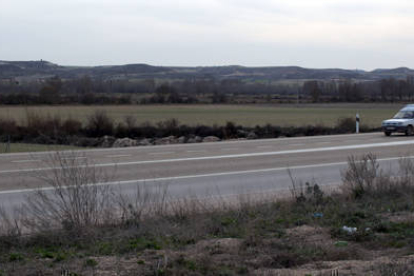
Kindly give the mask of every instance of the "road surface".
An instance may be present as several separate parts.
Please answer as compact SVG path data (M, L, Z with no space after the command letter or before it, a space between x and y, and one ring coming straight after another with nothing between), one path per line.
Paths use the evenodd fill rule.
M369 153L375 153L383 169L396 173L398 161L402 156L411 157L414 147L414 138L402 136L385 137L382 133L270 139L262 140L233 141L212 143L186 144L127 148L97 149L64 153L66 160L86 161L111 176L105 185L111 185L122 190L125 194L133 194L138 183L152 188L159 184L168 185L170 194L177 197L192 195L203 197L219 195L223 196L288 191L291 186L291 180L287 171L290 170L295 181L304 183L308 181L317 183L322 186L335 186L341 183L341 172L346 168L347 158L352 155L359 156ZM22 203L26 195L40 187L47 188L46 184L34 176L49 174L54 164L49 163L51 152L46 153L0 154L0 204L9 208Z

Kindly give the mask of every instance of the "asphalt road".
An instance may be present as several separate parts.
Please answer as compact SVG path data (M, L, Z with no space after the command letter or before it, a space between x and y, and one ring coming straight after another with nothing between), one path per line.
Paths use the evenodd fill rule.
M341 181L341 172L346 168L347 158L352 155L359 156L369 153L376 155L383 169L388 170L392 173L397 173L398 158L411 155L414 148L414 138L402 136L385 137L382 133L371 133L369 134L325 136L223 142L108 149L97 149L64 153L63 158L67 161L86 161L109 176L103 185L111 185L126 194L134 194L137 183L150 188L159 184L167 185L171 195L178 197L193 195L200 197L239 195L289 191L291 184L288 169L296 182L315 182L322 186L337 186ZM24 201L24 197L38 187L48 188L37 176L50 174L56 165L50 163L51 153L40 153L0 154L0 204L9 208Z

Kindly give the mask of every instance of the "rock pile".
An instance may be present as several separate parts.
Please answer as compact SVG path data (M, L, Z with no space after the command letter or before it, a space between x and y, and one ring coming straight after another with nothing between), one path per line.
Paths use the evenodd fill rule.
M222 140L218 137L214 136L201 137L199 136L193 136L187 137L183 136L179 137L171 136L160 138L155 138L151 139L147 138L138 139L124 138L117 138L110 136L105 136L99 139L95 139L96 144L102 147L131 147L138 146L161 145L179 144L186 143L196 143L217 142ZM253 132L247 133L247 139L257 139L257 135ZM91 144L93 142L88 140L88 144Z

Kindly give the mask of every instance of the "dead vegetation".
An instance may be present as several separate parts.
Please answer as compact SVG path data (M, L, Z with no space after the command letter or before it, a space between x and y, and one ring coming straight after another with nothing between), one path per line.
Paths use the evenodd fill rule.
M337 192L327 194L315 183L293 183L291 199L268 198L262 201L244 196L230 202L222 198L212 201L204 201L194 196L186 199L172 198L168 192L168 186L153 187L143 184L137 186L136 193L129 196L100 184L109 178L84 159L57 155L52 161L53 169L37 176L51 185L50 191L40 190L31 197L23 207L24 212L18 212L13 216L4 210L0 214L1 221L0 256L0 275L121 275L332 275L337 272L342 275L413 275L414 253L414 221L412 213L414 209L414 164L410 158L400 159L400 172L398 177L390 177L380 170L375 156L369 155L360 158L350 157L348 169L343 172L343 184ZM23 235L29 229L30 235Z

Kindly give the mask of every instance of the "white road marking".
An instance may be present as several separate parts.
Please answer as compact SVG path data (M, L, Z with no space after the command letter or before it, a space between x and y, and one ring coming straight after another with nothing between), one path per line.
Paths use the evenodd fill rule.
M152 156L157 155L163 155L170 154L174 154L174 152L160 152L156 153L148 153L148 155L154 155Z
M23 163L34 162L38 162L42 161L37 159L33 159L31 160L14 160L10 162L15 163Z
M183 158L169 159L153 160L133 161L127 162L105 163L93 165L96 167L124 166L131 165L151 164L158 163L165 163L180 162L189 161L212 160L220 159L243 158L248 157L271 156L304 153L323 152L356 149L373 148L397 146L406 145L414 145L414 140L408 140L406 141L402 141L382 143L375 143L356 145L337 146L329 147L318 148L304 149L288 150L271 152L264 152L241 154L234 154L213 156L195 157ZM41 171L55 169L59 169L59 167L53 167L49 168L30 169L20 170L10 170L0 171L0 173L7 173L26 172ZM398 159L399 157L395 157Z
M133 155L127 154L122 154L124 155L121 154L119 155L109 155L105 157L110 158L117 158L126 157L130 157Z
M62 160L72 160L83 159L87 159L87 157L62 157Z
M335 162L331 163L326 163L310 165L303 165L287 167L283 167L260 169L255 170L233 171L216 173L193 175L179 176L173 177L169 177L146 179L141 179L120 181L116 181L92 184L97 186L114 185L122 185L143 183L164 181L173 180L188 179L197 178L214 177L221 176L238 175L260 173L273 172L278 171L303 169L325 167L332 166L336 166L347 165L347 162ZM44 191L53 190L53 187L45 187L43 188L38 188L18 189L14 190L0 191L0 195L5 194L21 193L37 191L41 190ZM394 158L389 158L377 159L378 162L385 161L392 161L402 159L399 157ZM414 156L405 157L405 158L414 159Z

